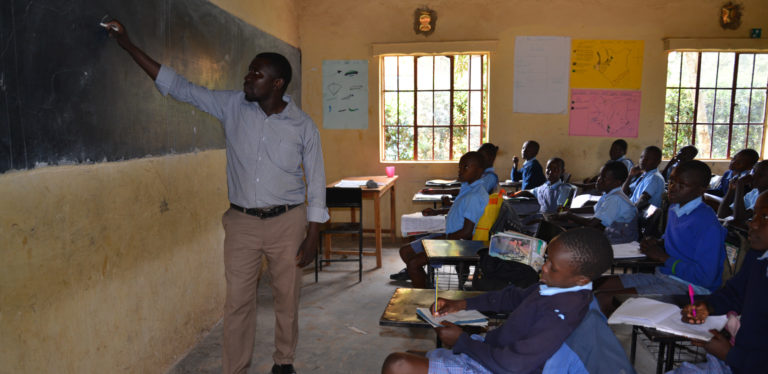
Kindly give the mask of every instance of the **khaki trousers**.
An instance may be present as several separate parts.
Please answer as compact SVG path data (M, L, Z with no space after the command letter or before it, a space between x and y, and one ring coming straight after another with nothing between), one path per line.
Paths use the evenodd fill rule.
M246 373L253 354L256 323L256 301L259 272L261 268L263 255L267 259L274 301L275 319L275 351L273 355L274 362L278 364L289 364L293 363L298 336L298 307L302 270L297 267L295 258L299 247L305 237L307 228L306 207L303 205L292 209L279 216L263 219L230 209L223 214L222 221L225 233L224 250L224 259L226 282L226 298L224 310L223 333L223 373Z

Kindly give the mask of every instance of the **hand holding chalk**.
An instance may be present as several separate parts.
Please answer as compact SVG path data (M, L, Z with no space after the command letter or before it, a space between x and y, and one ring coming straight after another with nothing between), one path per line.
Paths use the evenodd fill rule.
M119 31L119 29L118 24L114 22L114 21L109 15L105 15L100 22L99 25L107 29L111 29L115 31Z

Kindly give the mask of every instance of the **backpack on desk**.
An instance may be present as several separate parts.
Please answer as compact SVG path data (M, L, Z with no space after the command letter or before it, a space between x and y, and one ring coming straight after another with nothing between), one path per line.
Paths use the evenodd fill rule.
M489 291L502 289L510 285L514 285L518 287L525 288L538 282L539 278L538 273L530 266L514 261L503 260L488 254L488 248L478 251L480 257L473 276L472 283L473 290Z

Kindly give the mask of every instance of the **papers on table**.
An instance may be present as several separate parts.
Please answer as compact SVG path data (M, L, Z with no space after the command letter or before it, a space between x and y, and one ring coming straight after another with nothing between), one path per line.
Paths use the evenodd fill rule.
M443 196L451 197L451 195L447 194L425 194L418 192L413 196L413 201L422 201L437 202L441 201Z
M464 310L442 316L434 317L428 308L417 308L417 315L423 319L434 327L438 327L443 326L439 323L446 320L457 325L472 326L480 326L484 327L488 326L488 318L477 310Z
M368 180L347 180L343 179L335 185L335 187L346 188L359 188L366 185L367 181ZM377 185L380 187L384 185L384 183L378 183L377 181Z
M434 179L426 181L425 185L428 186L451 187L457 187L461 185L460 181L455 180L437 179Z
M403 236L409 236L415 233L429 233L444 232L446 226L445 215L425 216L420 212L416 212L409 214L405 214L401 216L401 232Z
M584 206L588 201L592 201L596 202L599 200L600 196L588 194L582 194L575 197L574 198L570 206L570 208L580 208Z
M621 305L611 316L608 320L608 324L625 324L642 326L654 328L660 331L695 339L707 341L711 339L712 335L708 330L713 329L720 330L725 326L727 319L726 315L718 316L709 316L704 323L698 325L685 323L681 319L680 308L674 305L647 298L630 298Z
M636 241L627 243L617 244L612 245L614 259L643 258L647 256L640 251L640 244Z

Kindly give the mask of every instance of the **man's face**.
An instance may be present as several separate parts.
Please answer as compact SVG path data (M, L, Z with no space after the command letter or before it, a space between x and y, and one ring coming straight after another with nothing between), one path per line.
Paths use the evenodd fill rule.
M555 239L550 244L547 249L548 258L542 268L541 281L549 287L554 287L567 288L586 284L590 281L580 273L572 258L572 253L561 245L559 241Z
M278 88L278 79L275 78L273 69L268 64L266 60L259 58L254 58L249 66L248 72L244 78L243 90L247 101L254 102L260 102L267 99Z
M596 187L599 191L604 192L609 192L613 189L619 186L622 183L617 181L613 177L611 173L607 171L604 166L601 170L596 182Z
M525 142L521 150L524 159L529 160L535 157L537 151L532 143L528 142Z
M612 144L612 145L609 151L609 155L611 160L617 160L622 156L624 155L624 151L620 146L616 144Z
M461 157L458 167L458 173L457 180L461 182L466 182L470 183L478 179L482 174L484 170L483 167L476 162L469 161L467 157Z
M706 190L705 186L700 185L699 181L694 176L692 171L679 173L679 168L675 168L671 173L668 188L668 198L671 203L676 203L683 205L698 197L702 196Z
M736 172L741 172L745 170L749 167L748 163L747 158L741 151L734 156L729 164L729 169Z
M645 171L649 171L655 169L658 165L660 161L658 157L653 152L649 152L645 149L640 156L639 165L641 169Z
M761 195L757 200L754 207L754 215L748 225L749 230L748 233L748 238L751 248L755 250L764 250L768 249L768 195Z

